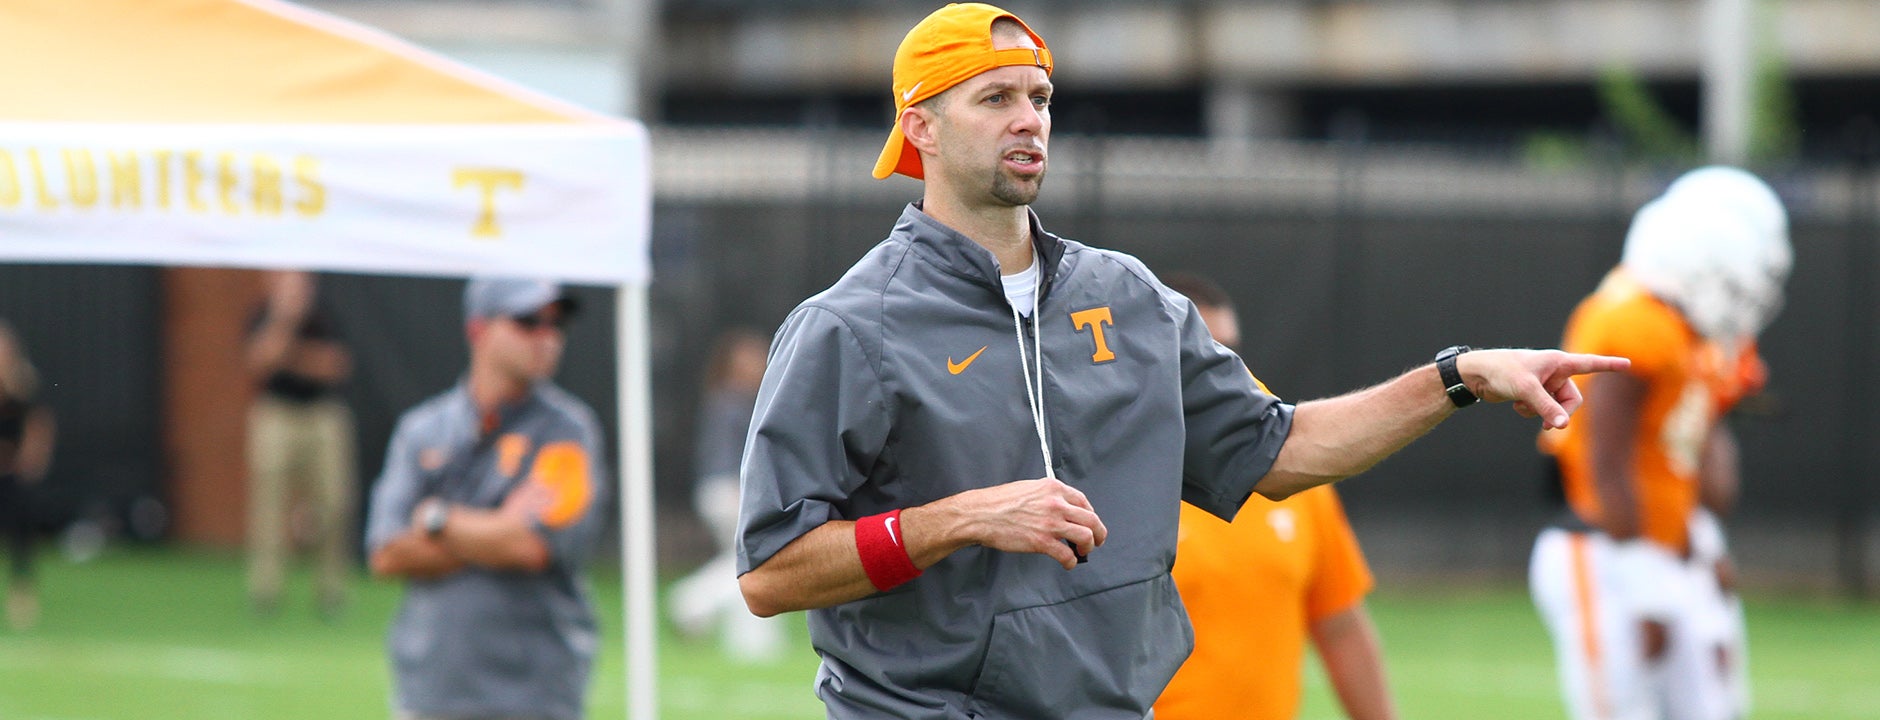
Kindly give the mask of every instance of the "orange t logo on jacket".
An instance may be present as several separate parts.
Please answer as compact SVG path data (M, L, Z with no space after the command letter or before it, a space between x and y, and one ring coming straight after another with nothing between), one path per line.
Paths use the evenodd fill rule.
M1093 363L1102 363L1114 360L1117 356L1108 347L1104 326L1114 327L1111 309L1107 306L1074 312L1070 314L1074 329L1081 333L1086 326L1093 332L1094 344Z

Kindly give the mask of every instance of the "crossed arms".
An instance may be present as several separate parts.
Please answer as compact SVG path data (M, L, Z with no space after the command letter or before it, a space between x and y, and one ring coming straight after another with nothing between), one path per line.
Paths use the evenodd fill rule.
M410 526L373 552L370 561L371 571L378 576L399 576L414 579L432 579L451 574L470 564L494 569L539 572L547 568L551 559L550 547L534 527L534 518L549 499L547 489L533 483L524 483L511 493L497 509L486 509L457 505L446 506L447 519L442 530L434 536L424 532L422 519L430 503L444 502L435 498L423 500L412 510Z

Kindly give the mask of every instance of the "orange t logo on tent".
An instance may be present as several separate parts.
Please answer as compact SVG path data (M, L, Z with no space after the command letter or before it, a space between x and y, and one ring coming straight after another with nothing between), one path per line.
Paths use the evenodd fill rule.
M471 230L471 234L478 237L494 238L501 236L501 228L497 221L495 197L497 190L506 189L521 192L525 178L520 170L501 168L456 168L452 174L453 189L459 189L472 184L480 191L480 209L476 221Z

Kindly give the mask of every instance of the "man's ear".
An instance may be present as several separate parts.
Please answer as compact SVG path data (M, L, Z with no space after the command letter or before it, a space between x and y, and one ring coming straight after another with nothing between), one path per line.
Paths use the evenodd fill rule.
M481 318L471 319L466 321L464 327L465 337L468 345L474 347L477 343L482 333L488 328L489 320Z
M936 111L917 105L904 109L898 119L903 135L909 143L925 155L938 155L938 145L935 135L939 121Z

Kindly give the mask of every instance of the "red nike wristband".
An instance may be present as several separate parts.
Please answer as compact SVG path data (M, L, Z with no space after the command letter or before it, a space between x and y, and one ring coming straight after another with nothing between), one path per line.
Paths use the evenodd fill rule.
M855 524L855 539L861 563L871 583L880 591L887 591L919 576L922 572L913 562L907 551L900 523L901 510L896 510L859 519Z

